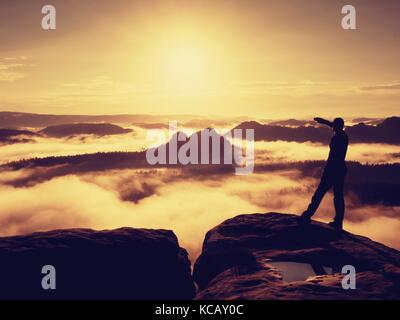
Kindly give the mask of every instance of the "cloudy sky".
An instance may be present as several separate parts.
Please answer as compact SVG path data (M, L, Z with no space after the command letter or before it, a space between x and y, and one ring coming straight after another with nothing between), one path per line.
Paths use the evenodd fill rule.
M317 113L324 116L385 116L397 114L400 98L399 42L400 24L398 17L400 2L396 0L350 0L357 10L357 31L346 31L341 28L341 7L350 1L335 1L221 0L217 1L149 0L145 1L121 0L112 1L98 0L51 0L57 11L57 31L45 31L41 29L41 8L49 1L35 0L2 0L0 4L0 110L64 114L103 114L126 113L223 115L246 115L258 118L308 117Z

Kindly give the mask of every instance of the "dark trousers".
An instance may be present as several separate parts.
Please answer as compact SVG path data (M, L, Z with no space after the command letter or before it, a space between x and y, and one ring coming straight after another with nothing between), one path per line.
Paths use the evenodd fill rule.
M314 215L326 193L329 189L333 187L334 197L334 203L336 214L334 220L338 223L342 223L344 216L345 211L344 192L344 182L346 174L347 169L336 170L325 170L319 185L312 198L311 202L308 207L304 214L306 217L310 217Z

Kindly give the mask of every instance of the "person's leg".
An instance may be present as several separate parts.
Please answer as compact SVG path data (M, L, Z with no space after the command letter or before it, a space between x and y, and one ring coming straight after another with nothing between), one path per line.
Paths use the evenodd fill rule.
M334 191L334 203L336 214L334 220L334 222L341 226L344 218L345 209L344 194L344 184L345 176L344 174L336 177L333 187Z
M323 198L326 193L331 187L333 183L332 182L332 178L326 175L324 175L321 179L320 183L312 198L311 202L308 207L306 211L302 214L302 218L305 219L310 219L314 214L318 208Z

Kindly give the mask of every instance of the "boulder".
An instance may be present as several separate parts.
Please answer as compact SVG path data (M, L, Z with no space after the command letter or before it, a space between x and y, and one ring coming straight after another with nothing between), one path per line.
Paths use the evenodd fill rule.
M200 289L195 299L396 299L400 299L400 252L364 237L334 230L326 224L314 221L309 225L301 226L298 216L288 214L268 213L258 214L240 215L226 221L209 231L206 235L201 253L194 266L194 278ZM341 285L348 273L343 271L343 266L353 266L355 270L356 289L346 289Z
M80 229L58 230L27 235L0 238L0 299L188 299L193 299L195 292L187 252L179 246L177 238L172 231L124 228L114 230L96 231L88 229ZM46 265L54 266L56 274L56 290L43 290L42 285L42 280L48 273L42 274L42 268Z

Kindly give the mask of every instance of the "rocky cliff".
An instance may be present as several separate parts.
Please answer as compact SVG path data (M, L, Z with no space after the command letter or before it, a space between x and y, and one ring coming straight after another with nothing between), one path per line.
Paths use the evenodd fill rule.
M224 222L208 232L205 238L202 252L194 267L194 277L200 289L196 299L400 299L400 252L366 238L345 232L337 232L324 223L314 222L306 226L300 226L297 216L285 214L270 213L262 214L241 215ZM356 271L356 289L345 290L341 284L348 272L342 273L342 268L347 265L353 266Z
M241 215L226 221L209 231L205 238L202 252L195 264L192 278L187 252L179 246L177 238L172 231L125 228L115 230L97 231L86 229L57 230L22 236L0 238L0 299L168 299L309 299L400 299L400 252L366 238L345 232L337 232L324 223L314 222L306 226L299 225L297 215L270 213ZM44 290L41 283L48 274L41 269L47 265L55 267L56 290ZM355 267L355 289L345 289L341 284L347 274L342 273L343 266ZM193 277L199 288L196 297Z
M0 299L193 299L195 290L191 275L190 264L185 250L180 248L176 237L172 231L123 228L109 231L95 231L86 229L59 230L22 236L0 238ZM42 280L48 273L42 274L42 267L46 265L54 266L56 273L56 290L43 290L42 285Z

